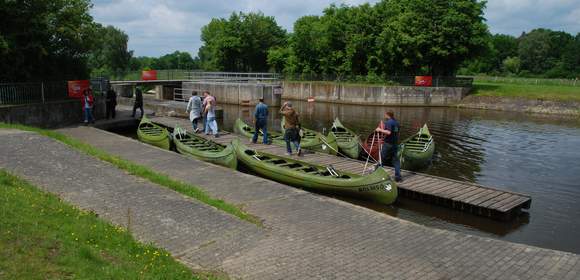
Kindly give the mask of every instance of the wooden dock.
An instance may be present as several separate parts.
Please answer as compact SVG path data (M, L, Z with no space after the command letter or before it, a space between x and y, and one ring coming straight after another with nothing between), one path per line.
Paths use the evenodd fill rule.
M514 217L523 209L529 209L531 205L531 197L523 194L501 190L470 183L430 175L407 171L402 171L404 181L397 184L401 196L419 200L478 215L500 220L508 220ZM358 174L362 173L365 165L363 161L319 153L306 153L299 160L322 165L331 165L338 170ZM249 139L235 134L224 132L219 138L198 134L203 137L207 137L216 142L223 144L228 144L235 138L239 138L245 145L259 151L279 155L285 155L285 148L275 145L252 144ZM177 125L190 131L192 130L191 123L186 119L163 117L151 117L152 121L170 127ZM392 175L394 171L389 167L385 167Z

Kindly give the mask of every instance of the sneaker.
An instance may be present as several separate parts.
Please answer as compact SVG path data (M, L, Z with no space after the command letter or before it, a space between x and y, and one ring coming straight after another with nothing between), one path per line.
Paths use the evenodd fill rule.
M398 177L394 179L396 180L394 181L398 182L402 182L404 180L400 177Z
M257 144L257 142L253 141L250 142L253 144Z
M291 153L286 152L285 155L290 156L293 154Z
M221 136L219 134L215 134L214 136L215 138L219 138Z
M298 157L299 156L302 156L302 151L300 147L297 152Z
M199 128L196 128L194 131L194 133L199 133Z

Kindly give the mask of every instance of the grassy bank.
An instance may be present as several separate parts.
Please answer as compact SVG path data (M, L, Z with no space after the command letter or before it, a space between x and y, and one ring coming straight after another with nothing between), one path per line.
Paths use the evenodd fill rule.
M575 101L580 102L580 86L560 85L547 85L525 84L498 82L476 81L474 84L474 89L473 94L479 96L488 96L510 98L538 99L552 101Z
M0 279L187 279L216 278L210 275L195 275L187 268L173 259L166 251L139 243L123 228L114 226L96 217L94 213L82 211L65 203L55 196L41 191L30 184L0 169Z
M0 128L5 128L16 129L35 132L48 137L52 138L89 155L110 163L119 168L126 171L130 174L143 178L151 182L171 189L187 196L195 199L242 219L255 224L261 227L261 220L245 211L237 206L212 197L204 191L197 187L189 184L174 180L167 176L156 172L148 168L120 158L107 153L92 146L57 132L50 130L21 125L0 123Z

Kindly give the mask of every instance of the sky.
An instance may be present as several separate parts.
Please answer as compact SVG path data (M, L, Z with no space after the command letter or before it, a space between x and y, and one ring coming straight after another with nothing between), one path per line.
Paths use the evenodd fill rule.
M93 7L91 13L97 23L116 26L129 35L129 49L134 51L134 56L160 56L177 50L190 52L194 57L202 43L200 38L201 28L213 18L227 18L234 11L253 12L260 11L269 16L274 16L278 24L290 32L295 20L304 15L320 15L325 7L332 3L352 5L358 5L366 2L375 3L379 0L211 0L93 0ZM542 27L567 32L575 35L580 32L580 0L488 0L485 16L491 32L518 36L524 31Z

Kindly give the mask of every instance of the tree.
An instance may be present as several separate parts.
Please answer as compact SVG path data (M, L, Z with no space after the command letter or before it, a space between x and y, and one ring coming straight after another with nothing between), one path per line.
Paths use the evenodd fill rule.
M534 74L543 74L547 71L556 67L557 67L561 60L565 48L574 40L572 36L563 32L557 32L546 29L535 29L530 32L521 36L519 40L519 44L518 55L522 62L522 70L526 70Z
M250 13L246 14L241 12L232 14L229 19L214 19L207 25L202 28L202 33L201 38L204 45L200 49L198 55L205 70L234 71L266 71L270 68L267 63L267 56L269 48L283 46L286 41L286 33L281 27L277 25L274 18L266 16L261 13Z
M504 68L506 72L513 74L518 74L520 70L521 64L521 62L519 58L517 57L507 57L503 62L503 68Z
M89 73L86 62L86 58L94 43L94 24L89 12L90 0L36 0L34 1L3 1L0 7L0 80L7 81L27 81L38 80L87 78Z
M112 26L103 27L99 24L96 24L95 29L96 39L97 41L90 52L88 60L88 65L91 70L92 76L107 76L120 75L130 68L130 62L134 52L127 50L128 36L122 31Z

